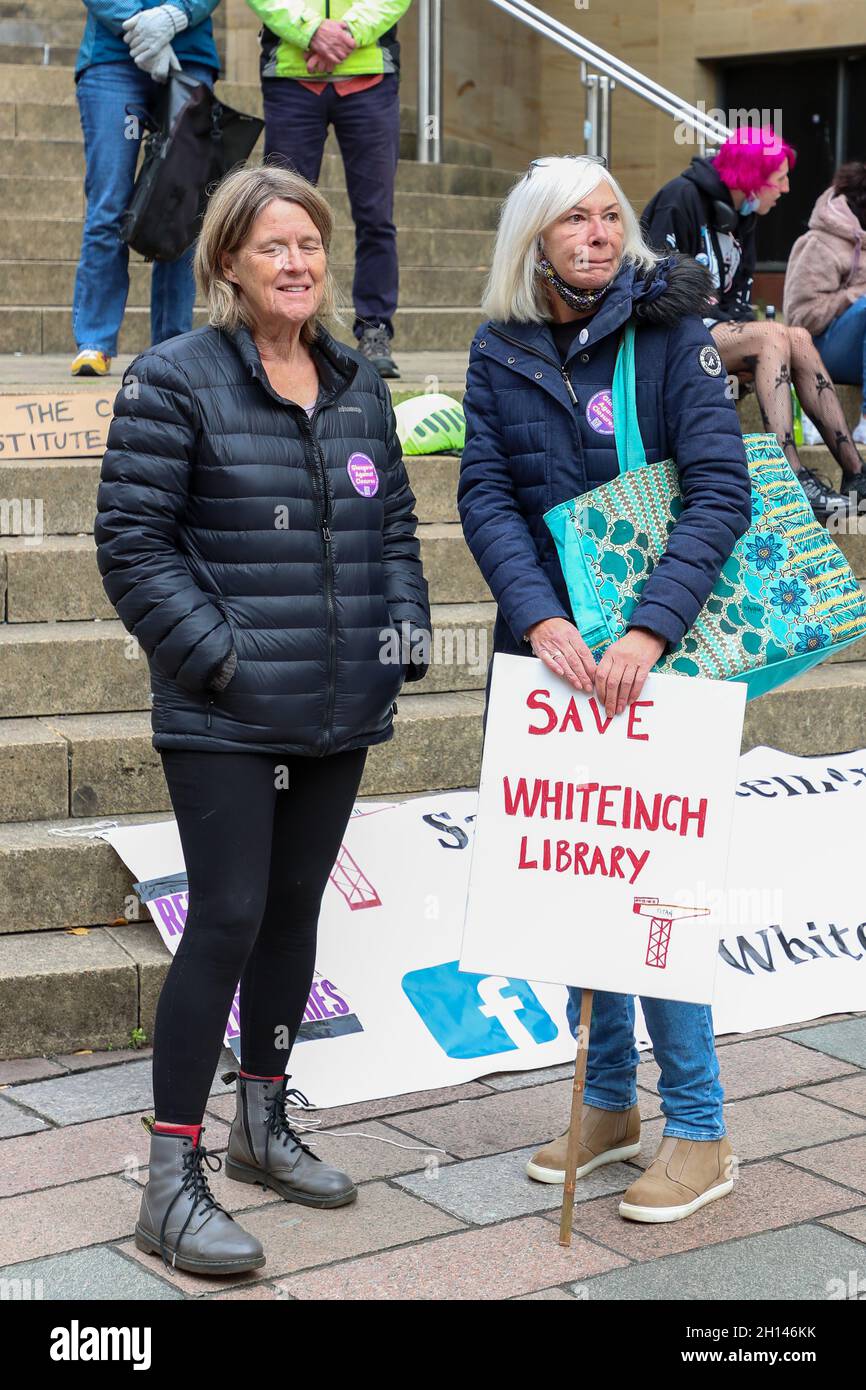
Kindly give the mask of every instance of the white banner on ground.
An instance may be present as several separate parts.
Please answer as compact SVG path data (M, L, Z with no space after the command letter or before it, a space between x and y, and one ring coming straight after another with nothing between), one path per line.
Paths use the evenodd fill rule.
M565 988L487 976L466 976L457 970L477 798L475 792L442 792L388 805L360 804L351 820L322 905L317 968L305 1020L291 1060L292 1081L319 1107L446 1086L498 1071L527 1069L573 1060L575 1047L565 1025ZM829 758L797 758L764 747L740 757L727 893L717 907L722 924L713 1012L716 1035L805 1022L825 1013L866 1010L866 906L860 871L866 788L866 749ZM136 877L165 944L176 950L186 915L186 881L176 823L170 820L110 830L104 834ZM635 1026L639 1047L648 1044L640 1007ZM237 1050L237 1027L233 1013L226 1039Z
M318 1106L324 1107L457 1084L492 1072L549 1066L571 1060L576 1049L565 1018L566 990L560 986L532 986L522 980L459 972L458 959L477 794L448 792L393 804L357 805L323 899L319 930L316 974L291 1063L292 1081ZM177 949L187 912L187 885L175 820L106 831L105 836L138 879L137 887L170 951ZM238 1052L239 1022L236 995L225 1039Z
M711 1003L721 921L713 902L724 890L745 697L742 684L655 674L648 676L640 698L618 717L607 717L596 696L581 694L537 659L498 654L494 663L461 962L461 967L617 992L701 1003Z
M741 757L727 889L718 909L723 920L713 1009L716 1032L742 1032L804 1021L830 1013L866 1011L866 881L863 832L866 825L866 749L823 757L799 757L762 746Z

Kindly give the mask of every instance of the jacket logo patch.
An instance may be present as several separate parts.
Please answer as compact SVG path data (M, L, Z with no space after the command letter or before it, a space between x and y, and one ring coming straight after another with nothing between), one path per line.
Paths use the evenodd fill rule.
M588 423L592 429L599 433L609 435L614 434L612 395L610 390L605 389L597 392L591 397L587 405L585 415Z
M715 377L720 375L722 371L722 362L719 353L714 347L708 346L704 346L699 353L699 363L702 369L707 375Z
M373 461L369 456L360 452L350 454L347 464L347 470L353 486L362 497L372 497L379 489L379 477Z

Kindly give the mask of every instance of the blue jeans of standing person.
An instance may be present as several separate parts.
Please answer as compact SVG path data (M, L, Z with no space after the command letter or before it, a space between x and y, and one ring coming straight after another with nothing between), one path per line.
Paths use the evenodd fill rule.
M318 94L290 78L262 78L265 129L265 159L286 163L314 185L318 182L329 125L333 124L345 168L346 186L355 229L355 265L353 282L354 334L359 339L366 327L383 323L391 338L398 297L397 235L394 220L394 189L400 145L399 78L390 72L375 86L340 97L331 82Z
M866 417L866 296L859 299L831 322L822 333L814 337L814 342L832 378L835 383L855 384L861 387L861 416Z
M73 303L73 333L78 349L98 349L114 357L129 290L129 246L120 236L120 221L131 200L142 129L141 122L131 119L124 107L150 109L163 88L131 60L91 64L81 74L75 88L84 138L86 211L80 256L75 279ZM153 262L151 277L151 346L191 329L196 286L192 269L194 244L176 262ZM212 87L217 74L211 66L187 63L183 71Z
M723 1091L720 1081L710 1006L644 997L640 998L656 1061L660 1068L658 1088L665 1123L662 1135L702 1141L717 1140L727 1134L723 1114ZM607 1110L627 1110L637 1103L636 1074L639 1058L634 1035L634 997L596 990L593 1000L584 1100L588 1105ZM572 1034L577 1037L582 993L581 988L568 988L567 1019Z

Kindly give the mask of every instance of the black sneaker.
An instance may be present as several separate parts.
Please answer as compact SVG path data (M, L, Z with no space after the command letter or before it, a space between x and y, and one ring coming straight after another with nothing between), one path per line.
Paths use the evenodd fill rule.
M400 378L400 373L392 358L390 348L390 338L386 327L381 323L373 327L366 328L358 340L359 350L376 368L382 378Z
M841 491L849 505L849 510L855 513L859 509L866 509L866 467L859 472L851 473L843 471Z
M819 476L803 464L796 475L817 520L824 525L832 517L847 513L849 509L848 498L835 491L827 480Z

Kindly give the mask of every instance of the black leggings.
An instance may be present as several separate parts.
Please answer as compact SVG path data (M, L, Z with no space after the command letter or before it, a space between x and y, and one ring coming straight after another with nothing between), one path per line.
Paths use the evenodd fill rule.
M319 908L363 774L367 748L317 758L245 752L160 751L177 823L189 882L189 908L184 930L158 1002L154 1031L153 1084L156 1120L169 1123L200 1124L213 1080L235 989L240 979L241 1066L256 1075L282 1075L303 1016L314 971Z

